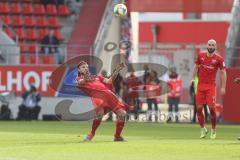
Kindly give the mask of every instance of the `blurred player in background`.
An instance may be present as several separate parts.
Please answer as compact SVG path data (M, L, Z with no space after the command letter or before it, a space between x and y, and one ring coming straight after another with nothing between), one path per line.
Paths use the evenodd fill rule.
M240 77L238 77L234 79L234 81L236 84L240 84ZM240 137L238 137L238 140L240 140Z
M115 79L121 69L123 69L125 65L122 63L117 66L114 72L110 78L105 78L101 76L97 76L89 74L89 68L87 63L83 61L81 61L78 65L78 76L76 79L77 84L80 89L87 95L92 98L92 101L95 108L95 115L92 126L92 129L85 139L85 141L91 141L94 136L97 129L101 122L103 116L109 112L112 111L117 115L116 130L114 137L114 141L124 141L124 140L121 135L125 122L125 119L126 113L124 104L119 99L114 93L112 90L112 83Z
M181 92L182 86L182 82L177 73L176 67L172 67L168 70L170 70L170 73L168 82L167 82L169 86L168 101L169 108L168 109L169 114L168 117L167 122L169 122L173 121L174 118L173 113L173 106L175 110L175 121L178 122L179 120L179 107Z
M221 87L220 91L221 95L224 95L226 91L225 89L226 87L226 79L227 79L224 61L224 59L219 55L216 52L217 45L215 40L212 39L208 41L207 46L207 52L205 52L198 54L195 64L193 73L193 77L192 82L194 81L198 73L198 75L199 79L196 96L197 114L198 120L201 127L201 133L200 138L205 138L208 132L204 124L204 116L202 111L204 103L205 104L207 104L209 108L211 118L210 118L212 126L210 138L215 140L216 136L216 114L215 110L216 92L216 74L219 68L221 71L220 75L222 84Z

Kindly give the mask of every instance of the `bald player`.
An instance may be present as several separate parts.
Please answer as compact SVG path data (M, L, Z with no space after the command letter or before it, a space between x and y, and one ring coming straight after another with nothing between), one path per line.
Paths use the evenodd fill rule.
M210 112L211 122L212 126L210 138L215 140L216 136L216 114L215 110L216 90L216 74L219 68L220 70L220 75L222 84L221 85L220 91L221 95L224 95L226 91L225 89L226 87L226 79L227 79L225 67L224 60L221 56L216 53L217 45L216 41L212 39L210 39L207 44L207 51L198 54L195 63L193 74L192 81L194 81L196 76L200 77L199 78L196 96L197 113L198 121L200 125L201 129L201 133L200 138L205 138L208 132L208 131L205 127L204 120L204 116L202 111L203 109L204 104L207 104L209 108Z

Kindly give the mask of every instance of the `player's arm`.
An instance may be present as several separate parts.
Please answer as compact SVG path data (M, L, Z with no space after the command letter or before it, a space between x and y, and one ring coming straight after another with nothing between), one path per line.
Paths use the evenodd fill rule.
M86 74L82 77L84 78L76 81L78 82L76 82L78 86L82 86L86 84L85 83L89 80L89 76Z
M193 70L192 81L193 82L197 76L198 72L198 68L199 68L197 64L196 63Z
M192 78L191 83L193 83L198 75L198 72L201 61L200 63L200 54L198 54L196 60L195 61L195 65L194 66Z
M105 83L112 83L116 78L119 73L125 66L125 64L123 63L122 63L118 64L118 65L114 71L110 78L106 78L102 81Z
M220 74L222 85L221 89L224 89L225 91L227 78L226 69L222 69L220 73Z
M221 83L221 87L220 91L221 95L224 95L226 92L226 86L227 76L225 66L224 60L222 59L221 58L219 66L220 72Z

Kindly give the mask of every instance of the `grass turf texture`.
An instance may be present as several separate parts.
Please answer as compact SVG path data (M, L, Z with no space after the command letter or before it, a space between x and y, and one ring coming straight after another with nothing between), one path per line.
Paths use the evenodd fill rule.
M240 142L236 139L240 134L240 127L236 125L218 125L217 139L213 140L209 139L209 135L206 139L199 139L200 130L197 124L170 124L148 123L127 123L124 132L124 136L129 142L113 142L113 134L115 130L115 124L110 122L102 124L92 142L82 142L89 130L92 124L88 122L14 122L0 122L0 160L106 160L110 159L115 160L128 160L132 159L141 160L159 160L157 159L166 160L172 159L183 160L193 159L196 160L211 160L222 159L240 160Z

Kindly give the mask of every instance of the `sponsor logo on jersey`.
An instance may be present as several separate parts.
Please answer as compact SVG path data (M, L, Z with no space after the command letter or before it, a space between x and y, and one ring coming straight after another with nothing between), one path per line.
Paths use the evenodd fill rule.
M212 64L216 64L217 60L215 59L213 59L212 62Z
M202 65L204 68L213 69L215 68L213 66L203 65Z

